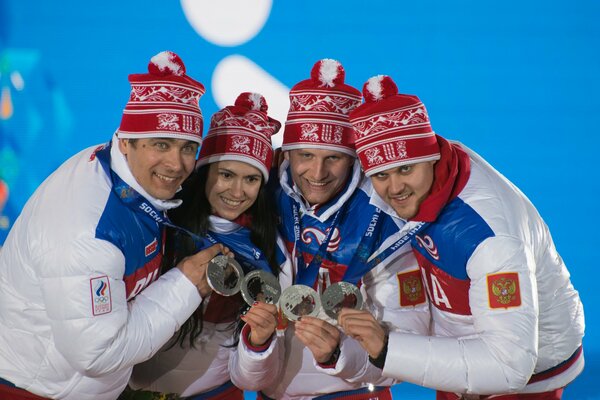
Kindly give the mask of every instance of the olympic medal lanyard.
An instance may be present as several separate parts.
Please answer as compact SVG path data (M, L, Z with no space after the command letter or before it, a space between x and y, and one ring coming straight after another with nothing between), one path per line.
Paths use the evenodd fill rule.
M297 272L296 283L312 287L317 277L322 261L326 254L328 245L345 207L346 203L335 213L332 221L327 231L327 235L309 264L307 266L304 260L304 251L309 252L301 238L301 234L302 226L298 203L292 197L287 196L291 203L293 216L295 249L297 249Z
M172 228L189 236L193 241L198 252L218 243L222 243L229 248L235 250L235 255L253 267L253 269L262 269L271 273L271 268L263 253L252 244L249 240L249 235L243 235L246 240L242 240L242 235L220 234L213 233L214 237L208 233L202 237L186 229L171 222L166 213L159 211L146 199L133 188L119 177L110 167L110 151L111 143L96 152L96 156L106 173L110 175L113 185L112 189L119 198L133 210L138 213L149 217L161 226Z
M376 208L371 220L372 230L367 229L364 234L350 263L342 279L342 280L356 285L365 274L387 258L394 252L412 239L418 233L430 224L422 221L418 223L405 234L382 251L370 261L368 260L374 250L374 245L379 237L381 232L382 222L381 209Z

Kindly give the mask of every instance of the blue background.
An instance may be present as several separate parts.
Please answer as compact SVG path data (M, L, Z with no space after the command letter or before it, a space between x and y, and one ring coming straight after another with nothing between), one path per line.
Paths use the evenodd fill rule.
M599 283L594 272L599 242L596 235L599 179L595 169L600 113L600 1L507 1L501 2L432 0L414 1L274 1L266 25L250 40L237 46L219 46L204 39L191 27L178 1L48 1L0 0L0 81L3 92L0 125L0 178L11 190L4 205L0 189L0 245L23 204L40 182L69 156L84 147L109 140L117 126L129 93L128 73L144 72L149 58L161 50L173 50L184 59L189 74L208 86L201 103L205 118L218 109L211 93L211 76L218 61L233 54L244 55L288 87L305 78L314 62L323 57L339 59L346 68L346 82L360 88L371 75L390 74L404 93L417 94L428 108L434 131L448 138L459 140L481 154L529 196L549 225L558 249L571 272L574 285L580 292L586 312L587 330L585 340L586 371L566 391L566 399L600 399L593 379L600 375L599 299L592 294ZM406 383L395 387L396 398L434 399L433 392ZM19 71L25 85L10 79L13 71Z

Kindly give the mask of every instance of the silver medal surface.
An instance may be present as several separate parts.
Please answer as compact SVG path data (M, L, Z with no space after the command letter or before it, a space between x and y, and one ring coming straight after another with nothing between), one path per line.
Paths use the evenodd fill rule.
M244 276L243 270L237 261L224 255L218 255L209 262L207 269L207 279L210 286L215 292L223 296L231 296L239 292L242 282L243 274Z
M282 311L287 318L292 321L296 321L303 316L311 316L316 317L321 309L320 299L316 291L310 287L303 285L292 285L283 291L279 300L279 305Z
M337 317L342 308L350 308L360 310L363 304L363 299L358 287L350 283L342 281L331 285L325 290L321 296L322 307L328 316L333 319L337 319Z
M263 270L258 269L250 272L242 279L241 290L242 296L246 303L251 306L256 301L263 302L269 304L276 304L281 296L281 287L277 278L272 274Z

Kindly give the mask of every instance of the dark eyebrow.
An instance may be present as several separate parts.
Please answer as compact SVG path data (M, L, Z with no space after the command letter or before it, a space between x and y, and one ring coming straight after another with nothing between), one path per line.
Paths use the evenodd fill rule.
M237 175L237 174L230 170L226 168L220 167L218 168L218 172L226 172L232 175L238 176Z
M170 143L174 143L179 140L181 140L182 139L170 138L164 137L166 138L155 137L157 138L149 138L155 141L165 141ZM197 145L198 143L194 141L190 140L186 140L185 143L185 145L192 144Z

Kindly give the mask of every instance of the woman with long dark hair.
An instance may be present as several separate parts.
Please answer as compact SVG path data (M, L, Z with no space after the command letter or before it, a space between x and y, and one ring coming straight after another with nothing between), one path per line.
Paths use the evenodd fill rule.
M195 173L186 181L178 197L184 202L181 206L169 214L172 223L184 229L170 229L167 241L166 264L173 265L179 260L197 251L199 240L222 243L232 251L245 273L260 268L278 276L279 267L286 259L284 253L278 250L275 212L266 186L273 153L270 137L280 128L280 123L267 116L267 106L263 96L253 93L242 93L233 106L229 106L212 116L210 128L201 148ZM251 345L260 346L268 341L276 323L276 305L256 301L252 306L253 311L247 318L244 314L248 308L240 294L226 297L213 291L167 345L150 360L135 367L130 383L132 389L143 389L144 398L243 399L243 393L230 382L228 365L229 353L234 351L244 323L252 327ZM262 315L261 322L270 321L264 328L255 324L253 315L257 313ZM141 399L139 391L129 392L129 399ZM149 397L148 390L161 397Z

